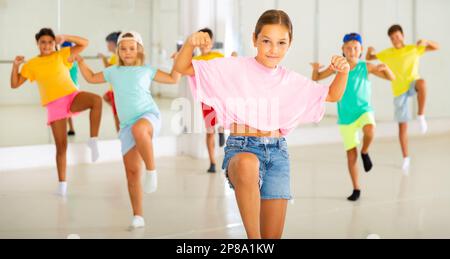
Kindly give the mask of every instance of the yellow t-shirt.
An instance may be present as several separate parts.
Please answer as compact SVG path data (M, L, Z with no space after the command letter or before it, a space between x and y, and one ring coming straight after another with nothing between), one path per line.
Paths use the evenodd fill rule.
M209 54L202 56L204 55L197 56L192 59L196 60L202 60L207 61L212 60L218 58L224 58L224 55L218 52L212 52L208 53Z
M37 81L41 98L41 103L44 107L49 103L71 94L77 91L77 88L71 78L70 71L72 64L68 60L71 54L71 48L64 48L59 51L57 51L50 55L45 57L36 57L27 62L23 67L20 74L31 82Z
M395 97L401 96L409 90L410 84L416 80L420 79L419 71L420 57L424 55L427 48L423 46L409 45L401 49L392 48L384 50L376 55L379 60L389 66L395 75L397 80L392 81L392 90Z
M112 54L112 55L108 61L109 65L113 66L118 64L118 58L116 54ZM110 91L113 91L113 87L110 83Z

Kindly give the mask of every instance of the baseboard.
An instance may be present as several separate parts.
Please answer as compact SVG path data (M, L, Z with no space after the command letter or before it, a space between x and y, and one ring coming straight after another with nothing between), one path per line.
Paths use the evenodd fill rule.
M12 147L0 148L0 172L45 167L53 167L55 163L54 160L55 149L54 145L40 145L36 146ZM341 138L337 125L332 125L326 126L322 126L300 128L294 131L288 138L288 142L290 146L298 146L341 143ZM179 155L180 138L173 136L168 136L155 139L155 157L169 157ZM100 141L99 146L101 157L97 163L104 163L122 161L122 156L120 150L120 143L117 139L116 140ZM68 150L68 165L89 164L90 162L88 149L85 144L70 144ZM380 122L377 126L376 134L378 139L392 138L396 138L398 133L398 126L392 122ZM447 134L450 130L450 119L434 119L429 121L429 135ZM410 128L410 136L420 136L421 134L418 127L415 123L411 123ZM206 158L206 152L200 152L204 155L198 158ZM198 145L204 145L203 141Z

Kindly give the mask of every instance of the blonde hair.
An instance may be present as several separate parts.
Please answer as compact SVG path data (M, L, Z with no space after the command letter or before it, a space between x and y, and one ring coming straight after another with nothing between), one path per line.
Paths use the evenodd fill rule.
M138 43L137 44L137 52L138 50L137 60L134 66L143 66L145 63L145 54L144 47ZM118 62L118 66L125 66L125 64L121 58L119 53L121 44L119 44L116 51L116 54L119 60ZM131 38L134 36L130 34L125 34L124 37L127 38Z

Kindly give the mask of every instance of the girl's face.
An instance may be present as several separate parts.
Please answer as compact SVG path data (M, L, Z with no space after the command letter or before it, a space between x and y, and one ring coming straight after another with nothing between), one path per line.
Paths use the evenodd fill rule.
M353 40L344 44L344 45L342 48L344 54L346 58L349 63L357 63L361 56L363 51L363 48L359 41Z
M259 35L254 35L253 39L254 45L257 49L258 53L256 58L258 62L269 68L276 68L285 56L290 47L291 43L289 31L285 26L276 24L274 25L264 25Z
M126 66L133 66L137 63L138 59L138 44L136 41L132 40L125 40L120 43L119 50L119 56L120 58Z
M38 41L37 43L40 53L41 56L46 56L50 55L54 52L56 51L56 43L55 39L50 36L42 36Z
M113 42L107 42L107 47L109 52L115 53L117 48L116 44Z

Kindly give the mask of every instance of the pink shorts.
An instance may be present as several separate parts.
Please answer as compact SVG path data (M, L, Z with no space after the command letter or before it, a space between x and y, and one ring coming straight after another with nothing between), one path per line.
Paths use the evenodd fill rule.
M80 90L69 95L56 100L48 104L47 103L46 109L47 107L48 120L47 125L51 125L54 122L60 120L66 119L79 114L77 113L72 113L71 111L71 107L73 102L75 98L80 92Z

